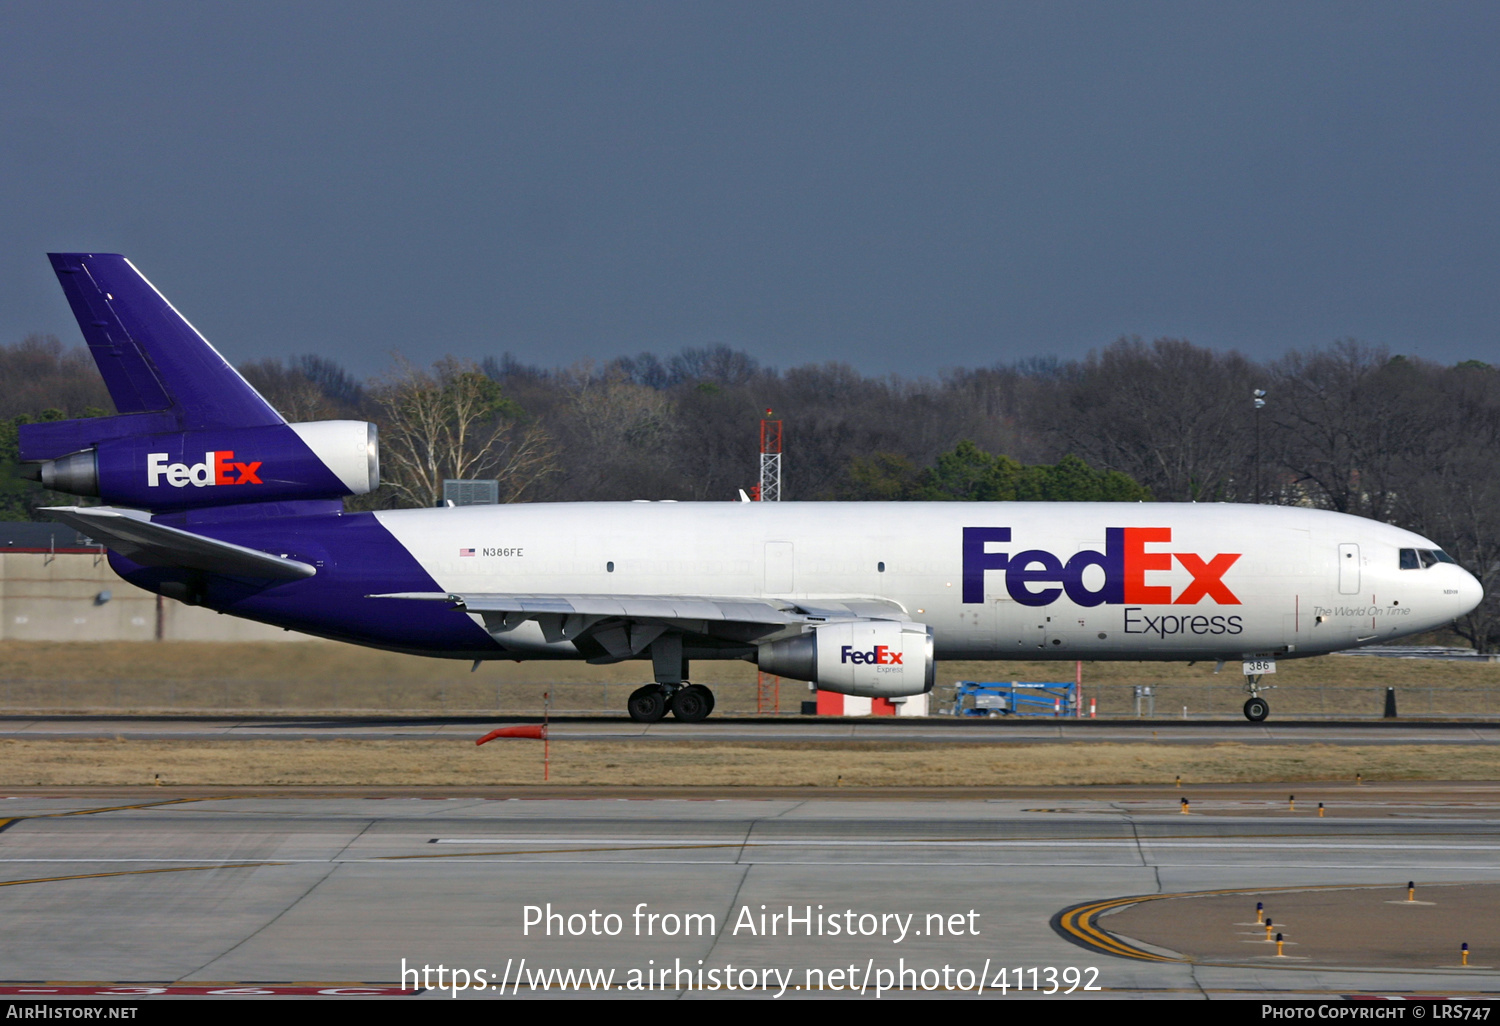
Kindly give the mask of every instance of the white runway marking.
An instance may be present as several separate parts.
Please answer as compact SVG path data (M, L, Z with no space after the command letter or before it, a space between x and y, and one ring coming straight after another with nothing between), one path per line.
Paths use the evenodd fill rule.
M768 840L731 838L721 839L629 839L513 838L439 839L430 843L447 844L525 845L548 844L580 846L601 845L638 845L644 847L660 845L690 846L712 844L752 847L925 847L1096 848L1149 846L1159 848L1294 850L1327 850L1500 851L1500 843L1494 845L1320 842L1314 843L1171 840L1154 840L1150 838L1123 838L1115 840L873 840L826 839Z
M973 848L1022 850L1115 849L1271 850L1302 853L1328 851L1465 852L1500 852L1500 845L1407 844L1397 843L1297 843L1214 841L1154 841L1147 839L1072 841L986 841L798 840L794 841L688 840L533 839L484 839L462 843L507 846L554 845L577 849L604 847L629 851L695 850L711 846L726 849L760 849L826 847L857 849L903 848ZM102 864L165 863L203 865L258 863L269 865L443 861L449 857L413 853L381 856L356 856L333 858L266 857L262 858L227 857L215 858L124 857L53 858L44 856L0 858L0 864ZM549 852L516 851L512 852L482 852L470 857L456 853L452 857L465 862L482 861L482 855L547 856Z
M937 860L840 860L834 863L814 860L770 860L742 857L732 861L707 859L555 858L536 859L536 853L518 853L510 857L470 857L456 861L398 858L282 859L249 862L243 861L173 859L20 859L0 861L37 864L164 864L184 866L222 866L229 869L275 868L303 865L351 865L397 867L444 865L505 865L543 863L549 865L701 866L736 867L760 865L775 867L931 867L935 866L1076 868L1090 870L1113 868L1138 870L1144 867L1140 860L1120 863L1102 862L995 860L954 863ZM1331 870L1392 871L1392 864L1285 862L1272 867L1276 870ZM1143 865L1163 869L1225 869L1244 871L1245 863L1169 862L1153 861ZM1474 866L1467 864L1431 866L1442 872L1475 870ZM1349 883L1349 888L1373 886L1367 883ZM28 881L0 880L0 886ZM1500 867L1478 867L1488 873Z

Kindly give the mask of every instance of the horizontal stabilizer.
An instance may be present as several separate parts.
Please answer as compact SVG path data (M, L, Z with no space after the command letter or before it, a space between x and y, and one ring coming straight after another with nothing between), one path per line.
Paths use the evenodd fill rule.
M316 568L306 563L152 522L142 512L101 507L48 507L42 511L78 530L132 561L145 565L192 569L227 575L280 579L297 579L314 576Z
M106 441L134 436L179 431L178 418L169 411L137 413L116 416L40 422L18 425L19 458L24 462L40 462L96 447Z

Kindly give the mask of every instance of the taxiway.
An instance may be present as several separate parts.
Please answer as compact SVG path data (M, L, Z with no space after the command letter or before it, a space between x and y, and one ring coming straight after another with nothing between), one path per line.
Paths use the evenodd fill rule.
M786 970L795 985L900 967L990 969L1097 968L1098 996L1250 997L1410 992L1500 994L1496 940L1462 936L1456 905L1439 896L1420 910L1439 939L1387 964L1361 964L1333 945L1299 944L1296 960L1272 961L1265 946L1224 939L1243 958L1201 957L1153 938L1108 935L1108 917L1093 919L1106 943L1059 918L1082 903L1228 890L1246 897L1280 887L1287 930L1314 933L1295 896L1308 888L1368 886L1376 912L1410 879L1439 894L1445 884L1500 885L1500 784L1394 784L1300 790L1298 812L1288 810L1282 786L1048 788L948 800L894 790L800 797L727 792L626 801L605 791L513 789L469 793L376 789L244 790L14 791L0 806L0 905L8 942L0 951L0 979L7 991L105 983L157 989L400 988L403 965L447 966L517 981L521 958L532 969L646 971L664 966ZM908 934L771 935L732 929L745 908L758 917L765 910L911 917ZM551 907L556 913L620 915L622 933L542 936L526 929L527 907ZM711 932L636 935L630 917L643 905L648 913L712 916ZM677 976L677 985L615 995L726 996ZM1459 940L1476 946L1475 969L1454 968ZM1343 935L1367 929L1357 914L1345 914ZM1337 808L1337 816L1317 817L1319 799ZM884 996L925 993L920 982Z

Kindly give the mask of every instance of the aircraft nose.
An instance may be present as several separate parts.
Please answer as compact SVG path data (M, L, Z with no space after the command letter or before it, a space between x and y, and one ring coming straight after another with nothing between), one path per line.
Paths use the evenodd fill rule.
M1459 569L1461 578L1457 588L1457 595L1449 596L1452 600L1456 610L1454 617L1465 615L1478 606L1484 597L1482 585L1473 575L1466 570Z

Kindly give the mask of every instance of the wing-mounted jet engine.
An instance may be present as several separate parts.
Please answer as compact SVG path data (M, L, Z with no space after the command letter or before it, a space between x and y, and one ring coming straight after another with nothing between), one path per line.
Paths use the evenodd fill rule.
M822 624L793 637L760 645L756 656L760 671L816 683L821 690L866 697L902 697L930 692L935 681L933 628L922 624L882 620L858 620Z

